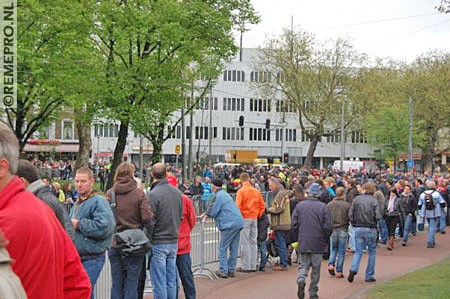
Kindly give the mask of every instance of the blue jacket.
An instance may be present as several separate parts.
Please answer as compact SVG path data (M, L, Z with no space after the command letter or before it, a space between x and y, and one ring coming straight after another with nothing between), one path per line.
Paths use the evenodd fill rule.
M441 216L441 207L445 207L445 202L438 190L432 189L428 189L426 190L420 194L418 202L418 212L419 216L426 218L437 218ZM435 206L434 210L428 210L426 209L425 198L425 193L431 194L432 198L434 202Z
M75 238L74 243L80 255L80 257L99 254L105 252L110 246L112 238L116 225L113 213L107 200L99 194L93 194L91 197L80 202L79 200L74 205L70 213L71 219L79 219L79 225L75 232Z
M230 195L223 190L217 190L215 200L211 207L207 212L207 215L210 217L215 218L217 227L220 231L228 229L242 229L244 226L244 221L240 211Z

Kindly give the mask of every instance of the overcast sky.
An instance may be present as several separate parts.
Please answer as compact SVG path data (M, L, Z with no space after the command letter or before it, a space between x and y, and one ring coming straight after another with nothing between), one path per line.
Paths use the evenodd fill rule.
M291 17L293 17L294 29L301 29L315 34L319 41L339 37L348 37L359 51L366 53L371 57L390 57L403 60L410 61L419 55L432 49L437 49L450 51L450 14L439 14L435 8L440 1L436 0L320 0L251 0L254 6L261 16L261 22L257 25L248 27L249 31L244 34L243 47L257 47L262 46L268 37L272 38L280 35L282 28L291 28Z

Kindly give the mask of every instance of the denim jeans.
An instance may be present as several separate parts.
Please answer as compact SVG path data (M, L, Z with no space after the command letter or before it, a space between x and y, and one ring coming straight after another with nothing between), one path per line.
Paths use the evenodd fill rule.
M412 229L413 221L413 215L406 215L405 220L403 234L403 242L407 242L409 238L409 233L413 231Z
M105 261L105 253L102 254L97 256L86 258L81 257L82 263L83 266L87 273L91 283L92 290L91 299L94 299L94 290L97 280L104 265Z
M446 226L446 211L441 206L441 214L439 218L439 231L441 232L445 232Z
M178 273L183 286L184 294L186 299L196 299L196 292L193 274L191 268L191 257L189 252L184 254L177 255L176 262ZM177 290L177 294L176 298L178 298L178 287Z
M343 273L343 265L345 257L345 251L348 238L348 234L347 230L343 229L335 229L332 233L330 240L330 254L328 266L335 266L336 262L337 257L336 273Z
M240 234L241 229L227 229L221 231L221 236L219 246L219 270L224 273L235 272L237 260L239 246ZM229 251L229 257L228 254L228 249Z
M438 218L427 218L428 223L429 225L428 230L428 234L427 245L434 245L435 243L435 234L437 226L437 220L440 218L436 217Z
M111 290L111 299L135 299L138 295L138 283L142 268L145 259L145 255L137 256L122 256L120 249L115 248L111 248L108 253L111 266L112 285Z
M355 237L353 229L353 226L351 225L349 225L348 232L349 236L348 241L348 246L346 246L352 250L356 249L355 248Z
M267 251L267 245L266 241L258 241L258 248L260 256L260 263L259 268L264 270L267 262L268 249Z
M297 284L302 281L302 282L306 282L306 278L308 274L310 268L312 268L311 275L311 279L309 289L310 298L318 298L318 285L320 278L320 270L322 259L322 254L318 253L300 253L299 274L298 272Z
M247 270L255 270L257 262L257 219L244 219L244 227L240 234L240 245L241 261L242 269Z
M388 235L388 230L386 222L384 219L380 219L379 224L378 222L378 227L380 239L382 243L386 244L387 243Z
M286 243L284 235L286 233L283 231L275 231L276 238L275 241L275 246L280 258L280 266L286 268L288 265L287 255L286 248Z
M356 242L355 254L354 254L350 271L358 272L364 248L368 247L368 262L365 275L366 280L374 278L375 270L375 263L377 244L377 231L375 228L359 227L354 227Z
M150 265L150 272L153 289L153 299L176 299L177 285L176 255L178 247L177 243L172 243L170 244L152 244L152 253Z

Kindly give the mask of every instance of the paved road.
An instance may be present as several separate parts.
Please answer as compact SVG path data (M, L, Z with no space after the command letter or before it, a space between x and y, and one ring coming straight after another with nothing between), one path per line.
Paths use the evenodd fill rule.
M330 277L326 270L326 262L322 262L322 269L319 287L319 298L365 298L365 292L374 285L397 277L403 274L440 261L445 258L450 257L450 231L445 235L437 234L437 247L433 249L426 249L426 232L422 232L417 236L410 239L408 246L402 247L400 241L396 241L396 248L391 252L383 248L378 248L377 253L376 273L377 283L364 283L364 274L367 256L366 254L361 262L360 274L356 276L353 284L348 283L346 279L338 279ZM223 299L228 298L237 299L270 298L296 298L296 282L297 268L295 263L287 272L275 272L268 268L265 273L259 272L248 274L238 272L235 278L212 280L205 278L196 278L197 294L199 299ZM351 253L346 258L344 272L347 276L352 257ZM151 299L152 295L147 295L145 299ZM215 269L214 265L210 268Z

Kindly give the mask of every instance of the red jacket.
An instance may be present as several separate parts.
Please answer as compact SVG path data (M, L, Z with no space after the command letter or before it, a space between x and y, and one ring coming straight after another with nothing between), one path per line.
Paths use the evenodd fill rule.
M29 299L57 299L66 298L81 299L90 298L91 288L89 279L81 263L80 259L73 243L68 236L50 208L31 193L25 190L20 180L16 176L4 189L0 190L0 229L10 242L7 248L11 256L16 261L11 266L20 279Z
M196 223L196 213L192 202L187 196L183 194L182 196L183 204L183 210L182 219L179 230L178 243L178 250L177 255L185 254L190 252L191 248L190 234L192 230Z

